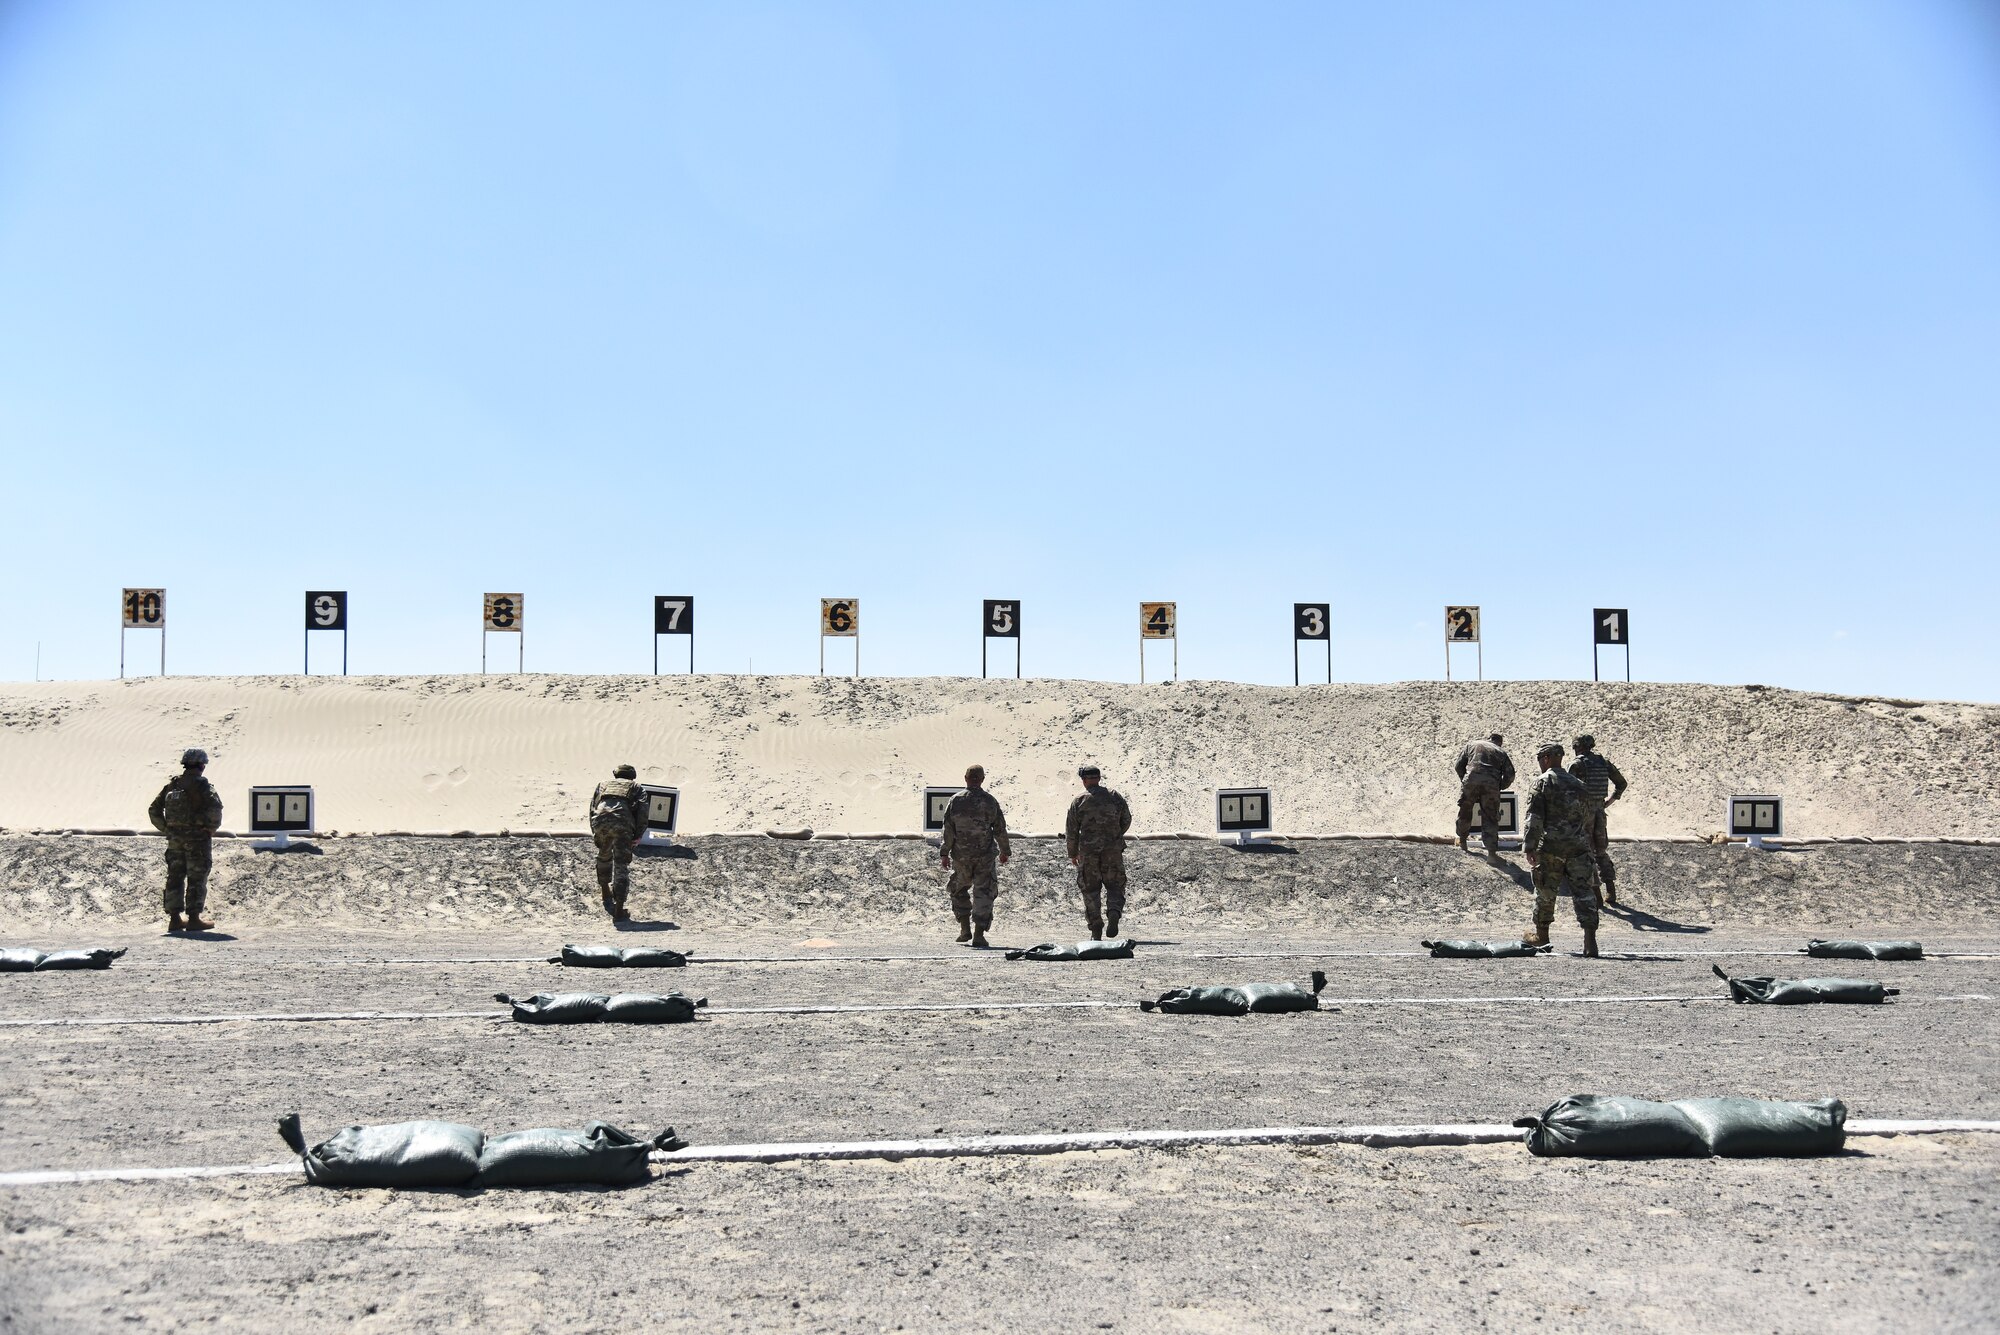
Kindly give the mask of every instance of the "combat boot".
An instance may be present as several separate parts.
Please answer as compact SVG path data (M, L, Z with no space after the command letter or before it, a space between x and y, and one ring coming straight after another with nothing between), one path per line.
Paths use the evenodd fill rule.
M1614 883L1607 881L1602 885L1602 900L1605 905L1615 905L1619 904Z
M1120 919L1115 915L1108 918L1105 931L1106 938L1116 939L1119 934Z
M1599 950L1597 945L1595 928L1587 928L1583 931L1584 942L1582 955L1586 958L1600 958Z
M167 929L168 934L179 933L185 930L183 919L179 913L169 914L169 925Z
M205 920L196 912L191 910L186 915L185 930L192 932L212 930L215 924L211 921Z
M962 944L971 941L973 936L973 931L969 917L962 917L958 918L959 926L959 932L955 941Z
M1522 945L1538 947L1549 945L1548 926L1543 924L1535 924L1530 932L1522 938Z
M984 927L975 927L972 933L970 943L973 948L983 949L989 947Z
M1468 841L1468 836L1459 836L1456 840L1456 846L1460 851L1469 852Z

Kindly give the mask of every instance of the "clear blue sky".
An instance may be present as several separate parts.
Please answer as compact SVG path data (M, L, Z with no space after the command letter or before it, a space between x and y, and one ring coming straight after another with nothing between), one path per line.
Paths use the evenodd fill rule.
M476 671L483 590L527 593L530 670L645 671L653 593L696 593L705 670L813 671L818 597L860 595L869 674L976 673L980 597L1023 599L1028 674L1132 679L1138 599L1180 602L1182 675L1289 682L1289 603L1331 601L1339 679L1438 677L1444 603L1481 603L1492 677L1587 677L1591 606L1633 609L1635 675L1993 700L2000 369L2000 7L1982 0L1579 0L1575 3L602 3L0 1L0 677L91 677L115 674L120 586L169 587L175 672L297 671L303 589L352 590L356 672Z

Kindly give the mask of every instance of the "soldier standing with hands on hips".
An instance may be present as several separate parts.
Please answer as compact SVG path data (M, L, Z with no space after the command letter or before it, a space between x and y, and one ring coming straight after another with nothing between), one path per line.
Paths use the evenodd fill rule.
M1066 817L1066 834L1069 859L1076 868L1087 921L1093 939L1117 936L1125 902L1124 836L1133 821L1127 802L1119 793L1101 785L1101 771L1094 765L1085 765L1077 771L1086 791L1073 800Z
M1584 938L1584 957L1598 958L1596 935L1599 922L1597 871L1590 843L1591 815L1583 782L1562 768L1563 749L1558 743L1546 742L1535 753L1541 772L1530 786L1523 844L1536 892L1533 932L1522 940L1527 945L1547 945L1558 889L1568 888Z
M212 863L212 838L222 820L222 801L205 776L208 755L200 749L189 749L182 756L183 773L169 780L148 808L151 825L166 835L166 878L163 907L169 919L168 932L210 930L215 924L202 918Z
M1604 904L1618 904L1615 888L1616 868L1608 854L1608 834L1605 809L1622 796L1629 784L1613 762L1596 754L1594 737L1585 733L1572 739L1578 757L1569 765L1569 772L1583 783L1592 815L1591 845L1602 886Z
M965 771L965 790L952 798L944 814L941 858L943 867L952 872L948 886L953 909L961 930L956 940L982 949L988 945L985 933L991 926L997 887L996 863L1007 863L1011 850L1004 814L996 799L984 790L985 770L975 764Z
M649 800L636 780L636 767L625 763L614 768L614 777L596 786L589 806L589 824L596 847L596 872L601 901L614 922L629 921L630 915L626 908L633 848L646 830Z

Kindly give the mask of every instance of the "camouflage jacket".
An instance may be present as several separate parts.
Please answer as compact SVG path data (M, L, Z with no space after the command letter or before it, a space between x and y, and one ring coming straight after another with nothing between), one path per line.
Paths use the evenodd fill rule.
M1503 789L1512 784L1516 776L1514 764L1506 751L1493 743L1482 740L1476 740L1467 744L1456 761L1455 771L1462 780L1477 778L1490 780Z
M1066 821L1067 850L1070 857L1075 858L1085 849L1098 852L1123 848L1123 836L1133 822L1129 806L1119 793L1101 784L1077 796L1068 810Z
M211 835L221 825L223 805L214 787L203 775L184 773L168 781L149 807L148 818L156 829L171 835Z
M589 809L589 822L594 829L609 825L616 829L622 825L633 839L644 833L648 816L648 800L641 786L633 780L614 778L600 783L594 790Z
M1560 855L1581 855L1589 850L1592 819L1584 785L1579 779L1558 767L1541 772L1529 788L1523 847L1528 852L1546 851Z
M942 848L944 855L969 859L979 859L992 856L996 845L1000 854L1011 855L1011 850L1004 814L996 799L983 789L968 789L952 798L945 811Z
M1628 786L1627 781L1612 762L1593 752L1579 753L1567 770L1583 783L1589 800L1599 805L1605 804L1608 796L1622 796Z

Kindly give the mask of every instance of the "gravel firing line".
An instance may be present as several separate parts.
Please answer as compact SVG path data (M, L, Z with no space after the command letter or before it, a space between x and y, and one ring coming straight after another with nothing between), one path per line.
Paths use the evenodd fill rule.
M1446 1147L1521 1141L1524 1131L1510 1124L1395 1124L1312 1127L1086 1132L893 1140L754 1143L692 1147L677 1151L656 1151L648 1158L663 1165L702 1163L771 1163L797 1161L870 1160L895 1161L912 1158L962 1158L1057 1154L1123 1149L1351 1144L1373 1148ZM288 1161L272 1164L69 1170L37 1170L0 1173L0 1188L299 1174L300 1164ZM2000 1121L1961 1119L1851 1119L1844 1125L1848 1136L1894 1136L1966 1133L2000 1133Z

